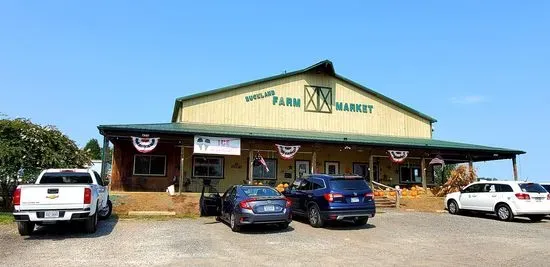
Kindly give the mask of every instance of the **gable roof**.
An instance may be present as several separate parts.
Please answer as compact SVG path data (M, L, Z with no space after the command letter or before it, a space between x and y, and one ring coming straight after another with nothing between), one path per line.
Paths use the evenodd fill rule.
M351 80L336 73L332 62L328 60L325 60L303 69L286 73L255 80L216 89L177 98L175 102L172 119L172 122L177 122L178 109L181 108L183 101L219 93L233 90L247 86L289 77L305 73L310 71L319 70L324 72L340 80L350 84L384 101L394 105L404 110L427 120L433 123L437 121L435 118L431 117L399 102L381 94L373 90Z

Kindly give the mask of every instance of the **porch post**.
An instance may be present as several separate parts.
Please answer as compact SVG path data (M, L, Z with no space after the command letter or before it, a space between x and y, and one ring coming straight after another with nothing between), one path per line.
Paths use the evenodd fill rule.
M248 166L249 164L248 173L248 180L249 184L252 184L253 182L253 159L254 161L253 157L254 157L252 149L249 150L249 155Z
M424 190L427 190L427 184L426 169L425 158L421 158L421 167L422 185Z
M181 147L180 154L180 165L179 182L179 186L178 190L180 195L181 195L182 191L184 177L184 149L183 142Z
M316 169L316 151L313 151L312 155L312 159L310 169L310 173L313 174L315 173Z
M372 190L374 187L374 182L373 184L374 178L374 156L372 155L370 155L369 160L369 172L370 186Z
M512 158L513 170L514 180L517 181L518 179L518 174L517 165L516 156L515 154Z
M103 145L101 159L102 163L101 168L101 175L102 179L105 179L106 177L106 170L107 172L106 165L106 159L107 149L109 145L109 141L107 137L104 134L103 139Z

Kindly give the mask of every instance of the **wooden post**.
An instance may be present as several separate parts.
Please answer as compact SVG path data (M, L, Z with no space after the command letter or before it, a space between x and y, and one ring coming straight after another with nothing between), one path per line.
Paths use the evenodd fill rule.
M425 158L421 158L421 167L422 185L424 190L427 191L427 184L426 169Z
M374 182L373 184L374 178L374 157L372 154L369 158L369 172L370 186L372 190L374 187Z
M517 181L518 179L518 171L517 166L516 155L514 155L512 159L513 166L513 170L514 180Z
M314 174L316 170L316 153L317 152L313 151L311 164L310 169L311 169L310 172L312 174Z
M105 179L106 177L106 170L107 172L106 165L106 158L107 152L106 154L109 145L109 141L107 137L104 135L103 141L103 145L101 159L102 163L101 168L101 175L102 179Z
M252 149L250 149L249 154L249 160L248 165L249 163L248 174L248 183L251 184L253 183L253 165L254 157Z
M179 188L178 190L180 195L181 195L183 186L184 177L184 149L183 142L181 147L180 154L180 165L179 182Z

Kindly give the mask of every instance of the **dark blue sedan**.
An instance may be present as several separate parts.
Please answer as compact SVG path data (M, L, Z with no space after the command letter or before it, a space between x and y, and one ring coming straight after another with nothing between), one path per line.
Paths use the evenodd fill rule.
M239 232L242 225L259 224L276 224L282 229L286 229L292 220L291 201L276 190L268 186L234 185L225 192L221 198L221 205L219 215L216 220L222 220L228 223L234 232Z
M344 176L317 174L313 174L297 180L283 193L292 201L292 210L295 215L306 216L313 227L322 227L326 221L350 221L359 226L367 223L369 218L374 217L376 212L375 203L372 190L361 176Z

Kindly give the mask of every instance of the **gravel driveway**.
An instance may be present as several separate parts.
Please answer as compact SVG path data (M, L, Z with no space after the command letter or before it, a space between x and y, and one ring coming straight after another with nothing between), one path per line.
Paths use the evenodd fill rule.
M379 214L364 227L356 228L346 225L336 225L323 229L315 229L300 221L294 221L289 229L282 232L272 227L255 227L240 233L232 233L227 225L215 222L213 218L183 219L164 221L140 220L111 220L100 223L99 231L91 236L78 233L78 227L52 226L40 228L34 236L27 238L18 236L15 225L0 225L0 266L48 266L85 265L98 266L143 265L228 266L319 266L365 266L412 265L435 266L477 266L546 265L550 250L547 245L550 238L550 221L535 223L520 219L510 223L498 221L491 217L457 216L428 213L391 211Z

